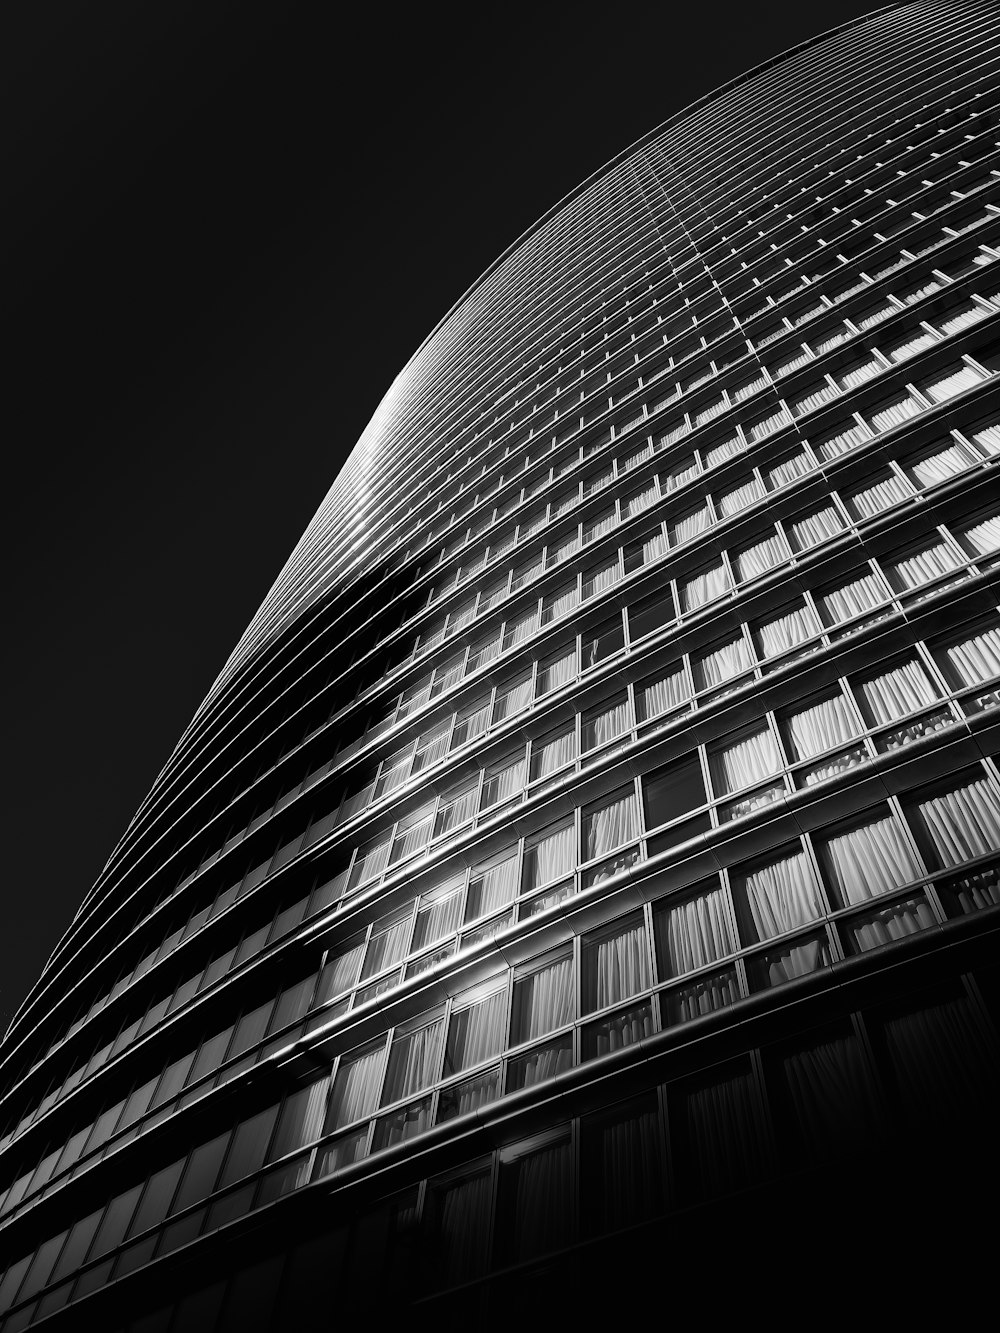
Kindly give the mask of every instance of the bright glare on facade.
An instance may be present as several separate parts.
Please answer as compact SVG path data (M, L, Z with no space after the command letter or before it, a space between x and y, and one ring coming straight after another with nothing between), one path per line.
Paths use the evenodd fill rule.
M89 1327L152 1333L331 1327L345 1315L468 1328L656 1298L660 1318L716 1308L727 1282L746 1304L797 1285L821 1306L907 1255L915 1271L977 1252L971 1201L996 1175L1000 745L1000 15L993 4L932 2L886 9L799 48L709 97L635 145L551 212L478 280L402 371L12 1024L0 1050L0 1329Z

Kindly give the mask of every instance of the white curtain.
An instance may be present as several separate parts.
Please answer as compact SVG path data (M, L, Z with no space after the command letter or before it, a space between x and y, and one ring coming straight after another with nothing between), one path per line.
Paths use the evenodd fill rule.
M776 533L739 552L735 558L736 574L741 581L749 580L765 573L787 558L787 553L780 535Z
M380 842L371 844L359 851L351 872L349 887L353 888L359 885L367 883L379 877L386 868L392 837L387 837Z
M453 751L475 739L486 731L489 723L490 704L487 702L475 708L475 710L458 719L453 730L450 748Z
M651 984L645 928L641 916L624 927L595 941L585 942L584 982L584 1005L587 1012L600 1009L626 1000Z
M660 474L659 478L662 491L666 493L680 487L697 475L699 469L696 461L692 455L681 462L675 463L671 469ZM713 462L718 461L722 458L732 456L727 452L722 454L721 449L729 449L729 444L720 447L720 451L712 450ZM714 458L715 452L719 452L719 458ZM706 466L712 466L706 459ZM737 448L741 447L737 441Z
M672 547L689 541L708 527L709 521L707 506L703 505L698 508L680 516L667 527Z
M883 368L882 363L873 355L866 359L843 371L836 377L838 383L842 390L848 390L866 382L880 373Z
M515 897L517 884L517 857L515 853L503 861L484 870L474 869L471 876L466 921L472 920L482 915L486 915L508 904Z
M922 330L914 334L909 334L881 348L894 362L899 363L909 359L927 347L932 346L935 341L934 337L926 331ZM929 290L936 290L939 285L935 283ZM912 303L912 297L907 297L907 302Z
M787 410L783 407L776 412L771 413L751 426L750 433L754 442L759 441L789 423L791 419Z
M586 860L603 855L638 837L638 811L634 791L628 790L600 808L585 815L584 826L584 854Z
M761 488L756 476L751 478L717 499L717 510L721 517L728 517L741 512L755 503L762 496Z
M705 468L711 468L731 457L735 456L743 450L743 444L738 436L734 436L707 450L703 456ZM692 461L687 465L687 469L683 476L683 480L687 480L697 472L696 464ZM677 468L670 474L673 478L677 476ZM681 483L674 481L675 486Z
M949 884L950 893L954 895L963 914L967 914L990 907L1000 905L1000 873L996 869L966 876Z
M1000 548L1000 517L992 516L969 528L965 529L963 535L975 554L980 556L989 554Z
M767 978L769 986L776 986L801 976L807 975L830 962L829 952L825 937L804 940L767 954L764 959L767 970Z
M392 1045L381 1105L388 1105L398 1100L411 1097L427 1088L438 1076L440 1051L445 1021L441 1019L411 1033L395 1037Z
M942 865L946 868L958 865L971 858L997 851L1000 847L1000 799L986 778L980 778L965 786L918 803L917 808Z
M599 595L614 585L622 575L617 557L600 568L588 572L583 578L582 591L583 600Z
M969 686L980 684L1000 675L1000 629L992 627L965 639L946 650L946 657L962 685Z
M815 635L818 631L815 619L809 607L803 605L761 624L758 630L763 656L768 658L794 647Z
M736 882L742 886L758 940L767 940L785 933L816 919L823 912L820 896L805 854L798 852L757 868Z
M993 423L971 433L970 438L982 447L986 453L992 455L1000 453L1000 424Z
M740 999L740 992L735 970L729 970L719 974L698 980L670 994L667 998L667 1009L670 1023L683 1023L734 1004Z
M894 474L886 477L853 494L851 500L857 512L862 519L869 518L890 508L906 499L908 493L901 479Z
M790 373L812 359L811 354L803 345L799 345L799 350L785 357L781 362L769 367L769 371L773 379L781 378Z
M880 675L862 683L860 689L863 700L876 726L888 723L935 702L937 695L922 665L916 659L903 663Z
M384 927L377 924L373 931L366 955L364 967L362 971L362 980L400 961L404 956L410 935L411 923L411 913L407 911L401 917Z
M905 884L921 874L920 866L891 814L887 812L862 825L827 839L820 846L820 858L828 881L842 906L855 905Z
M503 1044L503 1029L506 1016L506 987L478 1001L453 1012L450 1022L445 1062L445 1074L458 1073L498 1054Z
M516 759L500 770L487 775L484 782L481 805L484 811L499 803L512 799L523 790L525 777L525 761L522 754Z
M529 675L525 679L503 693L498 693L494 711L494 724L505 720L517 714L526 708L531 700L531 679Z
M792 403L793 413L799 417L805 415L838 396L836 388L826 383L816 385ZM779 479L772 474L772 485L777 487L785 484L792 477L786 476Z
M543 778L561 769L574 760L576 756L576 739L575 726L560 735L549 737L537 743L533 743L531 776L533 780Z
M780 463L770 469L767 475L771 488L776 489L788 484L799 476L803 475L813 467L813 463L807 453L803 450L789 456Z
M538 613L536 608L516 619L505 623L503 642L504 650L524 641L534 633L537 627Z
M886 594L874 573L866 573L859 578L819 597L820 606L824 615L829 622L836 624L875 608L885 600Z
M656 680L637 688L637 706L639 710L640 720L647 720L681 704L690 697L690 690L684 670L680 668L672 671Z
M656 917L658 956L668 975L678 977L734 953L736 945L727 912L724 889L717 887L676 904L661 908Z
M648 564L660 559L667 553L667 542L662 532L657 532L654 536L643 541L643 563Z
M851 921L845 928L849 930L858 950L862 952L906 937L934 925L935 918L925 897L921 894L914 898L869 915L862 919Z
M597 540L609 531L616 524L616 514L614 510L610 510L605 513L596 517L583 527L583 544L589 544Z
M267 1155L267 1162L272 1161L312 1142L321 1135L329 1085L328 1077L324 1077L286 1098L274 1137Z
M342 1059L334 1083L325 1129L327 1133L370 1113L374 1109L381 1080L384 1050L384 1040L376 1048Z
M692 668L696 689L700 690L715 687L751 666L749 651L745 639L741 636L692 662Z
M570 536L547 548L546 565L549 568L567 559L576 552L579 546L578 534L574 533Z
M417 914L411 950L422 949L457 930L461 913L464 885L460 876L454 887L449 887L421 900Z
M655 501L658 495L655 479L642 490L634 495L626 501L626 516L630 518L641 512Z
M515 591L527 585L541 574L543 567L543 557L539 554L513 572L511 586L511 592Z
M363 940L351 948L349 948L326 963L322 974L315 1006L323 1004L353 987L358 975L358 970L365 947Z
M575 865L575 830L572 822L542 838L533 846L525 849L525 891L538 887L571 872Z
M934 403L940 403L979 383L982 378L981 373L970 366L964 365L946 375L931 378L917 386Z
M434 821L434 804L429 807L423 807L405 820L401 820L393 841L390 863L395 864L417 853L430 842Z
M451 728L450 722L430 733L423 734L419 738L413 766L414 773L424 770L442 758L446 752Z
M511 1030L511 1045L516 1045L540 1036L572 1020L574 1016L574 973L572 957L565 957L517 981L514 990Z
M583 720L581 734L581 745L583 753L608 743L620 736L629 729L630 723L627 695L602 709L599 713L586 716Z
M970 462L956 444L951 444L936 452L911 462L909 466L918 484L924 487L933 486L966 469Z
M939 543L889 565L890 572L897 578L904 589L913 589L956 568L958 561L952 550L943 543Z
M843 522L835 508L829 506L790 525L796 548L803 550L826 540L842 530Z
M574 679L577 673L576 647L557 658L550 659L539 666L536 691L539 696L552 691Z
M434 828L434 838L440 837L463 826L474 817L478 792L478 781L474 780L470 786L458 796L453 796L444 802L438 812Z
M766 726L753 734L711 753L709 757L709 765L715 796L723 796L751 785L776 772L782 765L775 739Z
M439 1234L436 1248L440 1261L440 1275L444 1285L456 1285L480 1274L485 1262L491 1199L491 1176L488 1170L468 1179L451 1184L439 1193Z
M862 443L869 438L867 431L861 425L853 424L845 429L829 436L818 445L818 451L825 462L829 461L849 451Z
M578 585L574 582L551 594L544 599L542 610L542 623L546 624L570 613L578 603Z
M742 402L763 388L768 382L766 375L761 371L751 379L741 384L731 391L731 397L735 403Z
M887 431L906 420L918 414L923 410L920 404L906 391L881 404L871 412L870 423L876 432Z
M788 717L788 735L797 760L805 760L850 740L857 734L857 725L850 706L844 696L840 693Z

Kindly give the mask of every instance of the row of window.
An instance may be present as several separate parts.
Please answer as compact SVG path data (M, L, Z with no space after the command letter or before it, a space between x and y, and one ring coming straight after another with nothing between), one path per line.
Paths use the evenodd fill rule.
M761 621L746 625L700 654L685 654L662 672L576 715L573 722L476 772L356 850L347 868L331 888L328 902L369 885L421 851L572 770L574 766L597 759L609 746L629 742L635 726L666 718L737 688L769 665L830 643L826 628L893 611L893 593L925 588L927 580L953 576L969 549L982 553L1000 545L1000 525L995 518L976 522L958 538L966 542L959 558L947 540L912 549L899 561L873 562L838 586L806 593ZM581 659L585 667L625 648L621 616L578 646L576 641L539 662L516 681L496 686L484 700L469 706L382 763L377 774L357 792L346 794L333 811L312 823L307 838L312 843L394 792L405 782L482 737L490 727L505 724L537 700L576 679ZM944 676L921 684L920 699L927 704L947 691L984 683L998 670L994 630L986 626L953 645L934 649ZM212 907L203 907L185 927L178 927L88 1011L93 1014L220 911L226 894ZM625 622L631 644L669 624L680 593L667 587L650 599L627 608ZM911 475L935 481L966 461L956 441L921 453ZM126 1045L120 1034L66 1078L63 1089L44 1097L39 1113ZM215 962L179 988L187 999L222 975ZM763 802L759 795L743 797L715 810L713 819L731 818ZM948 707L911 726L910 734L948 722ZM867 755L860 741L832 763L862 762ZM247 943L229 952L229 966L238 966L253 954ZM143 1035L154 1024L148 1013L144 1022L134 1021L131 1039ZM988 707L991 695L970 696L966 708ZM877 744L898 744L899 729L888 728ZM856 494L883 496L887 485L878 482ZM250 887L271 869L271 855L258 866ZM160 1019L179 1006L176 996L164 999ZM783 737L795 763L809 757L791 744ZM270 922L256 935L276 939Z
M611 385L611 378L616 378L624 369L659 352L665 340L669 340L674 354L663 370L678 366L693 354L705 354L720 337L735 337L731 318L727 317L723 327L712 334L709 343L702 343L706 333L699 332L684 346L675 346L669 333L664 335L658 327L656 338L645 351L640 340L638 355L633 342L629 342L626 353L622 354L622 364L611 372L604 368L599 379L589 386L589 393ZM808 304L794 314L796 324L800 324L863 290L867 286L904 267L919 257L914 252L898 252L887 268L882 268L877 275L859 273L846 283L842 282L830 296L820 295L822 280L816 286L817 274L808 290ZM731 369L737 357L746 357L746 344L741 337L733 344L732 350L724 352L720 349L716 352L716 360L678 383L676 391L686 391L697 387L718 374ZM525 443L513 444L503 442L488 455L477 476L488 476L513 454L519 455ZM552 430L545 436L542 453L552 447L556 447L569 437L581 424L578 411L576 420L568 432L566 420L553 425ZM971 230L968 219L961 219L961 228L950 227L949 231L936 235L933 244L917 243L917 249L926 254L954 240L955 235ZM638 391L639 383L634 379L618 387L611 400L606 399L596 404L599 416L611 406ZM767 331L755 336L755 346L770 343L784 331L784 324L771 320ZM976 226L996 220L988 207L976 213ZM451 528L455 515L442 525L440 521L434 523L430 530L430 535ZM781 304L803 288L800 282L788 292L781 295ZM826 264L832 274L838 269L839 263L827 253ZM648 382L650 374L654 380L657 376L654 362L645 372L644 379ZM593 404L584 414L588 421L595 416ZM575 393L587 395L589 385L585 384ZM976 181L977 189L982 189L988 180ZM475 482L467 482L457 489L459 493ZM538 448L535 444L532 457L538 456ZM763 306L763 311L773 307Z
M781 379L943 288L946 276L952 282L996 261L996 249L979 244L970 253L947 260L945 270L930 269L897 292L882 292L877 302L847 318L817 327L809 341L787 349L781 359L765 366L757 362L752 373L737 384L723 388L720 397L689 413L662 434L665 442L677 439L768 388L779 388ZM497 535L489 544L480 546L427 595L429 605L514 546L532 537L542 526L561 518L584 499L624 478L650 454L641 449L610 460L603 469L566 488ZM934 314L933 323L920 324L896 336L878 352L886 366L904 361L992 314L990 302L966 295ZM480 515L473 526L454 532L447 544L414 574L415 579L503 520L583 461L583 449L562 457L555 467L534 477L529 485L507 497L503 504ZM856 368L831 365L831 373L806 391L799 391L788 405L796 418L835 398L858 375ZM655 415L694 385L679 381L670 393L647 405L638 402L636 418L615 428L615 440ZM733 456L735 441L706 447L700 465L707 469ZM713 361L697 379L701 384L724 368ZM501 476L490 489L476 495L477 505L505 482ZM829 297L821 296L810 313L814 315L828 308ZM586 458L598 451L600 440L586 449ZM525 466L539 457L525 455Z
M757 786L746 798L713 806L714 819L740 817L791 789L841 773L884 749L906 744L952 721L946 707L919 714L937 696L930 659L916 656L792 707L737 736L698 750L476 866L423 892L325 957L317 973L309 972L186 1051L52 1149L13 1183L0 1207L6 1213L59 1177L90 1162L293 1040L514 923L532 917L643 858L644 824L649 855L685 842L710 826L705 789L719 797ZM505 1000L509 983L487 986L487 997L454 1001L480 1034L490 1013L489 1039L476 1048L485 1060L597 1010L651 994L576 1038L577 1059L603 1053L654 1029L653 987L668 980L705 972L661 997L661 1026L668 1026L832 962L841 949L857 953L1000 900L994 872L939 891L915 886L928 875L992 854L1000 843L1000 799L989 778L974 770L930 791L867 810L862 817L721 875L681 899L671 894L642 926L639 913L625 929L612 928L607 964L628 974L616 982L583 972L582 989L592 1000L572 1000L571 949L549 962L541 988L554 1004L526 1027L512 1020L508 1042L503 1041L503 1015L519 1011ZM556 1041L507 1063L503 1088L513 1091L574 1063L574 1033L567 1030ZM198 975L110 1040L69 1083L70 1087L198 992ZM951 649L956 662L989 658L1000 675L1000 632L996 627ZM419 1107L399 1111L407 1133L430 1123L431 1097L424 1096ZM434 1027L433 1081L442 1078L439 1059L445 1019L442 1011L414 1028ZM484 1101L500 1093L500 1066L470 1084ZM362 1054L372 1078L382 1069L385 1040ZM824 759L781 775L783 737L793 761ZM885 893L899 900L875 913L853 911ZM445 1059L447 1079L481 1061ZM838 933L801 931L832 915ZM798 938L776 950L757 947L791 933ZM367 1145L367 1125L351 1139L352 1149ZM655 965L647 943L649 920L657 941ZM385 1092L361 1114L387 1104ZM270 932L256 932L259 949ZM552 990L558 976L569 990Z
M950 170L959 165L958 152L962 151L965 161L975 160L983 146L993 147L992 141L988 138L977 141L973 135L968 135L964 128L951 131L943 130L935 136L933 151L927 156L918 149L904 149L904 157L916 151L921 159L917 164L910 164L911 169L919 170L921 164L926 163L930 172L939 176L943 166ZM608 350L609 346L613 348L616 337L623 338L629 350L629 361L633 359L635 343L640 336L636 329L640 329L633 298L631 302L627 298L621 311L622 320L620 335L614 324L615 312L605 313L598 331L600 336L597 345L601 352L601 361L606 361L611 354ZM692 282L691 275L686 275L682 290L685 302L691 309L691 314L687 317L687 328L690 333L692 324L705 323L705 315L697 304L698 300L697 282ZM676 291L657 290L657 295L651 298L654 308L652 317L662 323L664 301L677 296ZM813 246L820 247L822 227L818 226L814 218L810 218L810 225L799 224ZM700 352L703 346L700 334L695 334L694 341L686 347L678 348L673 358L675 364L693 352ZM834 215L841 226L852 226L854 220L850 218L850 206L845 200ZM866 188L864 178L864 167L859 170L856 159L851 164L852 178L847 184ZM837 263L832 261L830 242L835 238L824 233L821 238L826 247L824 258L826 264L831 266L831 273L836 271ZM703 279L705 294L717 299L717 292L711 280ZM822 180L824 195L815 199L830 198L832 193L828 174ZM810 213L814 213L814 199L803 201L800 196L795 202L800 210L806 205ZM784 255L778 259L774 275L788 273ZM453 452L452 463L458 462L468 444L462 444ZM946 151L950 151L950 158L945 158L939 144L945 137L951 141ZM667 340L673 340L684 329L682 316L682 328L676 330L668 326ZM488 458L483 465L483 475L489 472L499 459L495 457L491 462ZM946 206L955 202L955 196L945 194L938 203ZM664 340L663 330L658 330L654 346L660 346ZM752 281L758 289L762 283L757 276L749 277L745 280ZM790 219L781 218L779 225L787 228ZM871 194L867 192L859 197L870 202ZM578 336L578 341L584 340L587 335L582 330ZM564 345L559 355L563 358L567 349L564 338ZM884 143L880 143L876 151L883 153ZM965 123L971 126L975 124L974 116ZM983 182L977 181L971 183L981 189ZM881 188L888 188L890 182L886 180ZM774 304L774 298L768 297L768 305ZM643 344L640 339L639 346L641 356ZM538 406L548 406L547 399ZM813 275L810 281L815 282L818 275ZM544 375L543 367L539 367L539 374ZM557 374L561 373L563 368L561 363ZM781 292L779 296L784 298L787 293ZM582 349L576 356L585 355ZM443 463L439 468L438 476L443 469ZM959 143L953 142L957 137L961 139ZM797 284L796 290L801 290L801 284ZM601 310L605 308L606 302L602 302ZM646 281L645 273L640 281ZM656 305L661 306L660 310L655 310ZM749 266L754 267L752 259ZM851 192L856 195L856 188ZM716 270L720 267L717 261Z
M407 1189L393 1204L411 1226L418 1223L433 1236L433 1264L421 1277L422 1291L460 1284L497 1267L528 1261L590 1235L604 1235L655 1217L668 1208L715 1199L790 1171L874 1150L889 1127L935 1127L985 1111L986 1081L996 1059L996 1037L971 976L867 1010L663 1085L500 1149ZM23 1316L3 1325L8 1333L186 1243L337 1169L340 1162L318 1141L344 1104L344 1093L326 1076L194 1148L8 1265L0 1284L0 1312L20 1305ZM390 1057L388 1077L402 1085L426 1058L424 1046L411 1039L405 1056ZM470 1018L450 1049L481 1040Z

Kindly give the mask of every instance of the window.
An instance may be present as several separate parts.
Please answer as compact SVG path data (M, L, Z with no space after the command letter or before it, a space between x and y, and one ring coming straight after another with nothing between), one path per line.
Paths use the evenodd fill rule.
M393 1037L381 1101L382 1107L413 1096L431 1086L438 1075L444 1030L444 1017L434 1017L429 1023L425 1014L396 1030Z
M911 659L881 670L858 683L855 690L862 711L869 725L878 726L888 723L935 702L937 698L937 691L932 685L923 666L918 660Z
M786 608L775 617L757 623L754 629L754 637L760 656L770 658L795 647L819 633L819 627L810 608L804 604Z
M692 672L696 691L717 687L752 666L749 648L743 635L718 646L701 656L692 659Z
M723 595L730 588L730 578L725 566L721 561L716 564L705 567L679 585L681 608L686 613L692 612Z
M853 711L844 695L839 691L789 711L784 716L784 733L794 760L810 759L851 740L857 735L858 727Z
M464 875L450 880L444 885L421 896L417 911L410 951L417 951L435 943L457 929L460 919L464 885Z
M581 726L581 748L583 753L612 742L621 736L630 729L630 714L627 694L620 694L583 714Z
M572 955L568 950L527 971L514 981L510 1045L515 1046L542 1036L572 1021L575 1015L574 994L574 975Z
M530 777L532 781L543 779L559 771L574 761L576 757L576 729L574 723L537 741L532 741Z
M329 1133L371 1113L374 1109L381 1081L385 1043L383 1039L374 1045L341 1057L334 1082L323 1133Z
M950 868L973 858L993 853L1000 847L1000 799L992 786L980 771L972 771L959 782L932 789L928 793L910 799L907 803L907 813L925 856L937 868Z
M937 648L936 657L950 683L956 688L960 688L982 684L1000 675L1000 627L990 625L964 634L949 646Z
M907 841L892 815L885 807L881 807L860 822L820 839L817 849L824 876L839 906L855 905L904 885L921 874L920 867Z
M528 892L572 872L575 867L575 840L574 823L569 821L530 840L525 847L522 892Z
M762 575L786 559L788 554L779 533L772 534L738 551L733 557L734 569L737 579L744 582Z
M510 903L516 895L518 858L516 852L505 852L485 863L473 868L470 878L465 920L469 922L496 911Z
M525 758L523 750L494 764L487 770L484 778L480 808L484 812L494 807L513 800L521 795L525 782Z
M958 559L950 547L943 542L929 544L887 564L886 570L891 582L897 591L912 590L948 573L958 567Z
M624 648L624 630L620 614L602 623L599 627L583 631L581 642L581 659L582 669L586 670L608 659Z
M583 857L585 862L600 857L636 839L639 835L638 809L633 788L624 788L609 799L583 811Z
M581 945L583 1013L587 1014L627 1000L652 985L644 920L640 911L584 938Z
M889 595L879 578L871 572L866 572L846 583L817 595L817 603L826 625L835 625L860 615L881 605Z
M731 873L731 880L742 932L744 939L765 941L784 934L818 918L823 911L821 898L805 853L799 847L788 847L776 856Z
M681 705L690 698L690 686L683 664L675 664L660 675L649 679L636 687L636 705L639 723L646 721Z
M776 742L769 728L765 724L710 749L708 757L712 784L715 795L719 797L744 789L774 774L781 766L781 759Z
M373 925L361 975L362 981L400 962L405 954L410 935L413 908L409 905L399 911L388 915Z
M659 969L662 978L678 977L717 962L735 952L736 942L730 918L725 891L720 886L716 878L688 894L661 899L654 907L654 931Z
M503 1046L507 998L506 986L497 987L492 982L484 994L483 987L456 998L449 1024L444 1067L445 1076L459 1073L499 1054Z
M705 804L706 798L700 762L697 751L688 757L677 761L656 773L643 778L646 826L652 829L677 819L688 812Z

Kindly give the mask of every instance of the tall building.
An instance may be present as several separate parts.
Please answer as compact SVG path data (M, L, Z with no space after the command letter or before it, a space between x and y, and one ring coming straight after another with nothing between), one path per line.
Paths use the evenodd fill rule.
M11 1025L0 1050L0 1326L166 1333L331 1327L340 1321L502 1327L559 1316L802 1318L967 1299L987 1278L996 1196L1000 734L1000 10L988 3L930 1L879 10L736 80L650 134L560 203L482 276L405 366Z

